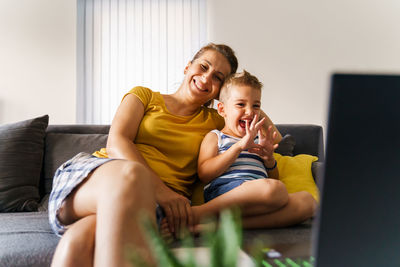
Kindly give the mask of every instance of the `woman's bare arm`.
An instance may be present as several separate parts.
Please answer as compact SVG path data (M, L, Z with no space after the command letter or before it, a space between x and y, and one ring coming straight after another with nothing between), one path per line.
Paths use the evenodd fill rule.
M118 108L113 120L110 130L107 142L107 153L110 158L125 159L139 162L147 166L147 163L137 149L133 141L135 140L139 125L144 115L144 107L142 102L135 96L129 93L123 100Z
M166 186L163 182L147 163L137 148L134 142L140 124L144 115L144 107L142 102L134 95L128 94L123 100L118 108L110 129L109 136L107 142L107 153L110 158L124 159L139 162L148 167L152 174L151 178L155 188L157 202L165 211L171 232L173 232L188 225L192 228L193 222L193 217L189 200L185 197L175 192Z

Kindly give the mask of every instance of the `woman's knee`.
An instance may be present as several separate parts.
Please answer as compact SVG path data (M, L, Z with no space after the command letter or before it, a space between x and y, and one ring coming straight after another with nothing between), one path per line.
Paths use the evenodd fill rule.
M109 191L110 200L114 199L118 201L122 198L124 203L129 203L131 199L131 201L137 201L144 197L142 196L151 194L153 189L149 175L151 175L147 167L142 164L135 162L127 161L123 161L118 168L112 178L110 186L105 189Z
M83 217L97 213L100 204L104 208L104 204L111 204L111 208L125 207L129 207L133 205L139 205L141 197L145 203L145 200L154 200L154 194L148 169L141 164L125 160L114 160L102 165L89 175L65 200L59 212L58 218L65 224L71 224Z

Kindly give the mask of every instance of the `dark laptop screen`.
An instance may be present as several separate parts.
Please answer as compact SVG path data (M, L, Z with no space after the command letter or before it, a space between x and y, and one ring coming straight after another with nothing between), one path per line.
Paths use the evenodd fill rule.
M337 74L332 76L331 92L328 121L325 170L324 181L322 187L321 207L313 233L313 249L316 260L317 266L400 266L400 76L390 75L361 75Z

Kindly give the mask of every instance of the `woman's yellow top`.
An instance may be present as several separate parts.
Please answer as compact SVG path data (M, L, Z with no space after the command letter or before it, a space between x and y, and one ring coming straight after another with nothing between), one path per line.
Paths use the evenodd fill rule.
M144 115L139 127L136 138L133 141L150 167L155 171L167 186L189 198L192 192L192 186L195 182L197 171L197 163L200 146L205 135L210 131L214 129L222 129L224 125L224 121L214 108L203 107L196 113L189 116L180 116L172 114L167 110L164 100L161 94L144 87L135 87L126 94L132 94L138 97L144 106ZM108 157L104 147L100 151L96 151L93 155L100 157Z

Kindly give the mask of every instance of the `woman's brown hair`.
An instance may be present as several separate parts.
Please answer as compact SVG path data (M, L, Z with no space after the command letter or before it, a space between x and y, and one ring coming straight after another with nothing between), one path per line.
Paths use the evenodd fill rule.
M209 43L201 48L194 56L192 60L193 61L200 57L203 53L209 50L217 51L218 52L224 56L228 61L230 65L231 69L230 75L236 72L238 67L238 62L237 58L233 49L228 46L223 44L219 44Z

